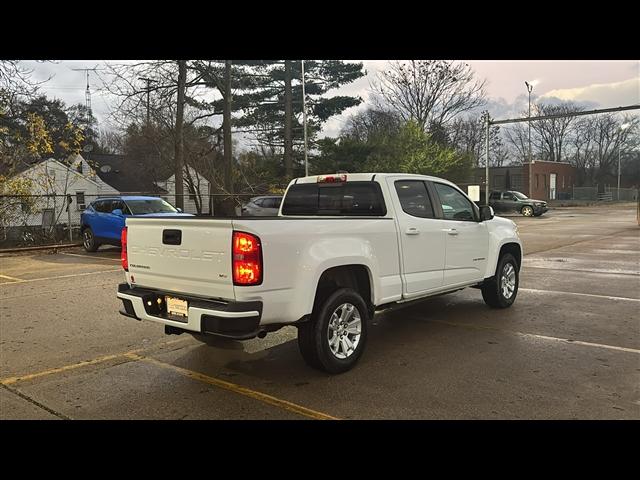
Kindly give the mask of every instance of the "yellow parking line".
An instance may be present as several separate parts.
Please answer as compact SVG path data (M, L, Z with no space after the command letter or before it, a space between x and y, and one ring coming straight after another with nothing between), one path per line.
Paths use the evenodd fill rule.
M0 383L4 385L9 385L21 381L25 381L44 376L66 371L86 366L100 363L114 359L121 358L124 354L114 354L96 358L92 360L79 362L75 364L68 365L39 372L32 374L27 374L27 375L11 377L1 380Z
M148 362L162 368L174 371L184 376L227 390L262 402L312 419L323 420L338 420L340 419L324 413L310 409L294 403L226 381L183 368L148 357L143 357L134 353L125 355L128 357L135 360Z
M93 365L124 357L129 358L130 355L146 351L153 348L174 344L188 339L187 337L157 344L150 347L137 349L127 352L108 355L99 357L91 360L79 362L30 374L5 378L0 380L0 384L4 385L8 385L16 383L71 370L91 365Z
M64 275L49 277L38 278L32 279L16 279L15 283L27 283L39 281L60 279L65 278L69 278L96 274L103 273L122 271L122 268L116 269L106 269L97 271L81 273ZM4 283L0 283L0 285L8 285L11 283L6 282Z
M18 278L5 275L0 274L0 278L2 278L15 282L21 282L25 280L23 280Z

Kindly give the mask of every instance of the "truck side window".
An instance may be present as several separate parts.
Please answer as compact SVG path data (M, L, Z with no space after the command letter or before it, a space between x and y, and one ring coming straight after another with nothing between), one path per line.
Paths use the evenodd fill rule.
M395 181L395 186L403 211L412 216L424 218L434 218L434 213L431 201L428 194L426 187L423 181L407 180Z
M471 221L475 221L474 209L471 203L464 195L454 188L448 185L436 182L433 183L433 184L439 196L442 207L444 219L450 220Z

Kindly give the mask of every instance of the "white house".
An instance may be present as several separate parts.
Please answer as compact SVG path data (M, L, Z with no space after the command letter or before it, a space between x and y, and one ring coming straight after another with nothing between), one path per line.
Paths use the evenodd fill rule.
M184 202L184 211L188 213L198 213L197 202L201 205L201 213L206 214L210 214L210 205L211 185L210 181L190 166L188 166L188 176L186 171L183 180ZM154 183L167 192L161 196L166 200L175 205L175 174L163 181L158 181ZM193 183L193 188L188 180L189 176Z
M30 190L32 197L26 197L18 204L12 206L11 211L2 216L7 223L2 227L20 226L24 225L48 227L52 225L69 224L69 216L73 225L79 225L80 214L87 204L99 196L119 194L118 191L98 177L96 173L81 155L76 155L68 158L68 166L53 158L46 159L29 165L20 165L17 172L13 177L28 179L32 186ZM71 203L67 212L67 204L70 199Z
M17 198L0 198L0 230L0 240L16 235L16 231L9 235L7 230L16 230L18 235L22 235L22 227L41 228L48 231L54 224L58 229L79 228L81 212L93 201L100 197L115 195L137 194L161 196L175 205L175 174L163 181L152 181L163 175L142 162L124 155L87 153L85 158L80 154L69 157L65 164L53 158L45 159L31 163L21 163L12 172L12 178L22 178L31 180L30 196ZM200 213L210 214L210 182L193 168L189 167L189 171L185 172L184 193L184 211L191 213L198 213L198 203L200 207ZM194 183L189 183L188 178Z

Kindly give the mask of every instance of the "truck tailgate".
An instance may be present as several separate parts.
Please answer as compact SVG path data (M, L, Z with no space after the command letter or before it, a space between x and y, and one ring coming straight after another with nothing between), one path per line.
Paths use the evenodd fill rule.
M232 223L231 219L165 218L128 218L126 222L128 229L127 247L129 267L128 279L133 285L179 293L231 300L235 299L231 265Z

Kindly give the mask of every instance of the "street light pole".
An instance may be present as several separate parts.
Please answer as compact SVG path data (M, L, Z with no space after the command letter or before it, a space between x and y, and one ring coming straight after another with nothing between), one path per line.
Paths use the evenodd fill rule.
M532 198L532 160L531 137L531 122L529 119L528 124L528 144L529 176L529 183L528 187L529 191L529 197ZM528 91L528 96L529 100L528 105L528 116L530 120L531 114L531 93L534 86L526 81L525 80L525 84Z
M304 64L304 60L301 60L302 89L303 113L304 147L305 176L309 175L308 169L307 146L307 122L306 105L305 82Z

